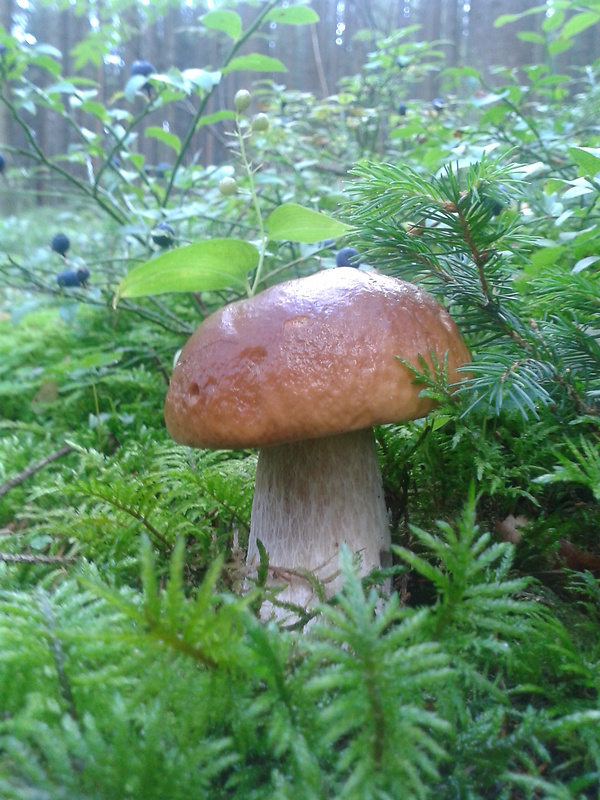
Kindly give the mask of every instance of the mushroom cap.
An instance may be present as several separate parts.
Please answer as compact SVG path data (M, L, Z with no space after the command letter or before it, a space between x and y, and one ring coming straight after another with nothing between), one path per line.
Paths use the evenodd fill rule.
M449 381L458 381L457 369L471 358L451 316L431 295L414 285L391 277L342 267L276 285L251 298L229 304L205 319L184 346L172 374L165 405L166 428L176 442L197 447L224 448L259 447L353 431L388 422L414 419L426 415L436 403L419 395L422 388L414 384L410 370L398 360L397 355L418 366L420 353L431 366L431 349L440 361L448 351Z

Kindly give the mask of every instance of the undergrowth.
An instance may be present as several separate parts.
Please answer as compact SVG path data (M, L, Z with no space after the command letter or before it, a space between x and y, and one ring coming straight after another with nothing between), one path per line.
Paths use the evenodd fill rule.
M73 575L48 574L33 592L3 588L0 607L0 635L3 641L0 695L5 714L0 726L0 788L8 798L151 798L203 796L230 798L339 798L514 797L518 788L524 797L592 797L600 779L600 712L589 708L598 691L598 649L590 638L576 646L564 625L555 618L552 604L528 579L511 577L512 545L495 543L477 527L473 492L455 528L442 522L433 531L413 529L419 552L397 549L398 556L432 585L434 601L422 607L401 607L396 594L375 614L378 597L373 589L366 595L347 553L343 565L346 580L342 594L324 608L309 637L259 622L251 610L253 595L235 596L223 590L222 563L218 558L195 590L186 589L185 541L179 538L172 551L166 581L157 568L148 536L140 538L142 588L110 587L91 564L82 562ZM586 603L597 602L598 584L578 587ZM7 587L13 567L3 567L2 584Z
M599 187L600 144L593 114L598 93L597 64L581 74L572 95L548 66L534 65L520 74L498 69L495 89L471 67L445 72L446 103L396 102L419 77L436 69L442 53L397 32L378 38L363 73L345 81L342 93L322 101L264 80L253 95L272 120L262 132L235 106L220 119L202 116L221 75L199 69L131 79L121 108L89 101L90 126L72 111L89 83L36 87L30 67L59 79L59 59L27 48L4 32L0 71L4 106L31 146L26 158L55 177L62 208L14 213L0 221L0 732L0 797L10 800L190 800L338 800L590 800L600 797L600 513ZM284 628L256 617L265 591L248 579L245 562L257 454L175 447L164 428L163 404L175 354L198 321L243 294L244 286L156 295L125 294L113 309L115 290L141 261L176 264L178 249L163 253L151 235L156 222L173 222L175 246L240 235L240 247L261 239L259 266L244 277L251 289L336 265L334 251L345 243L359 249L359 265L422 284L448 307L474 357L459 387L449 387L443 361L426 370L411 366L414 380L438 408L421 421L379 426L376 435L393 540L393 592L378 594L369 578L359 579L351 553L343 553L344 590L318 608L309 625ZM133 146L148 113L184 100L195 108L187 139L179 140L169 175L157 176ZM293 200L312 212L325 210L347 221L345 239L315 243L314 236L269 241L262 218ZM309 21L310 9L267 0L247 30L235 12L219 8L206 30L232 40L225 67L264 22ZM29 103L39 103L82 132L81 149L50 159L32 138ZM233 128L231 164L202 166L186 146L204 122ZM597 21L597 13L566 15L559 9L541 26L548 53ZM81 264L90 268L89 284L59 286L56 273ZM67 261L48 247L58 224L72 240ZM67 170L85 154L92 172L89 184ZM8 161L5 188L28 183ZM154 127L165 148L178 136ZM223 176L237 186L231 193L218 190Z

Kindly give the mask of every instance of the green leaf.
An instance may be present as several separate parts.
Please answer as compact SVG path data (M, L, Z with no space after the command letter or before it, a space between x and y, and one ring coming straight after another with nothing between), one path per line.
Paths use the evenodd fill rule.
M506 90L505 92L499 93L489 92L483 95L478 97L474 96L470 99L472 104L476 107L481 107L493 104L498 102L502 100L508 96L508 92Z
M578 167L578 173L579 177L589 176L593 176L600 172L600 149L596 148L582 147L570 147L568 150L569 155Z
M135 153L129 153L129 160L137 170L141 170L145 163L145 157L143 154Z
M222 75L221 71L209 71L198 68L191 68L183 71L182 73L182 77L194 85L199 87L209 92L212 88L220 83Z
M572 274L577 274L596 262L600 260L600 256L589 256L580 260L576 263L572 269Z
M56 59L62 59L62 54L60 50L53 46L49 44L43 43L35 45L34 51L35 55L41 54L49 56Z
M438 430L446 425L449 421L454 418L449 415L439 415L434 417L431 421L431 429L434 431Z
M69 94L76 94L79 90L73 83L66 81L61 81L50 86L45 91L49 94L62 94L60 93Z
M225 120L235 120L235 112L228 110L222 110L201 118L196 127L196 130L205 125L212 124Z
M566 50L571 48L573 44L572 39L557 39L548 46L548 53L551 55L555 55Z
M288 68L278 59L256 53L245 56L242 56L234 59L222 70L224 74L234 71L250 70L260 72L286 72Z
M351 226L320 213L295 204L285 204L275 209L269 216L265 223L269 239L281 241L291 241L311 244L322 240L339 237L351 230Z
M123 91L124 96L129 102L133 102L137 93L148 83L148 77L141 75L135 75L129 79Z
M494 27L500 27L506 24L517 21L527 16L540 13L547 14L548 12L548 6L546 4L533 7L523 12L503 15L497 18L494 22ZM552 11L556 13L560 10L572 8L573 4L572 0L554 0L552 4Z
M544 37L537 33L530 31L522 31L517 34L517 38L523 41L531 43L540 44L545 44L545 40Z
M546 17L542 23L542 28L545 32L549 32L561 26L564 20L565 16L564 11L556 11L550 16Z
M160 599L152 549L150 541L147 535L143 534L141 539L140 548L141 572L142 582L144 590L144 609L146 617L149 622L158 622L160 615Z
M571 38L584 30L597 24L600 20L600 13L588 11L576 14L567 21L561 31L561 38L566 39Z
M259 255L257 248L243 240L229 239L213 239L173 250L134 268L123 280L118 287L113 303L115 308L121 297L139 297L171 292L202 291L218 290L245 284L247 273L258 265Z
M567 200L581 197L587 194L593 193L594 191L593 187L586 181L581 182L577 181L573 181L571 186L563 195L563 199Z
M201 17L200 20L205 27L214 30L218 30L224 33L236 42L242 34L242 20L238 14L230 10L216 10Z
M152 126L145 129L145 136L151 138L155 138L162 142L173 149L179 154L181 147L181 142L179 137L171 133L164 130L162 127Z
M319 15L311 8L304 6L292 6L285 8L276 8L269 12L265 19L280 24L302 25L316 23L320 21Z
M542 247L531 255L531 261L535 272L539 272L542 268L551 264L556 264L565 251L565 247L560 245L556 246ZM525 271L529 272L530 271L527 267Z
M41 54L33 57L30 62L32 64L46 70L56 77L60 75L61 68L59 63L50 56L45 54Z
M510 112L510 106L503 104L501 105L496 105L489 108L485 111L481 118L481 124L483 125L488 124L497 125L501 123L506 115Z
M81 110L91 114L97 117L103 122L107 122L110 118L110 116L103 104L95 101L88 100L81 104Z
M501 27L507 24L511 23L520 19L521 14L508 14L499 16L494 22L494 27Z

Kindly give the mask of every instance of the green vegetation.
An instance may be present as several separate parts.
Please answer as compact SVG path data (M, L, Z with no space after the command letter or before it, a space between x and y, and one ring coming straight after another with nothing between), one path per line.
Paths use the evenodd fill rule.
M442 68L439 52L396 33L375 42L367 66L323 101L267 80L238 93L232 107L207 116L207 103L223 74L276 70L272 59L238 53L267 22L305 24L314 21L309 7L259 3L247 30L232 6L204 17L205 28L231 42L220 69L132 75L117 107L100 103L93 84L62 75L56 53L20 45L0 28L0 103L26 138L29 168L12 169L8 149L3 179L16 190L43 169L55 186L54 207L23 210L0 219L0 796L9 800L307 799L591 800L600 787L600 352L597 323L600 306L600 100L598 63L576 76L553 74L552 57L600 18L592 3L563 2L540 30L548 64L527 66L520 75L498 69L493 87L471 67L443 71L444 107L414 100L397 105L426 72ZM474 356L463 383L450 393L442 362L413 376L438 409L422 421L378 427L376 434L393 534L393 593L382 593L380 574L360 580L351 553L343 553L344 591L287 629L258 618L267 588L247 584L244 559L252 505L255 452L191 450L172 443L161 415L174 355L198 323L214 309L275 283L335 266L335 251L344 245L358 248L362 263L425 286L449 308ZM80 132L80 146L54 159L41 150L26 121L33 106L50 108ZM204 167L188 157L193 133L204 124L221 125L232 143L229 163ZM151 109L186 100L195 110L186 136L144 126ZM141 130L174 151L170 167L152 172L135 148ZM56 281L64 270L90 270L86 280ZM64 257L49 246L58 232L70 239ZM259 117L249 111L254 97L262 99Z

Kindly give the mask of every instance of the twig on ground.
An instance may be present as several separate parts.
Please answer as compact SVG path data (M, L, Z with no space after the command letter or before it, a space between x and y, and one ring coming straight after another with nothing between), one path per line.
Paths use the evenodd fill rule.
M72 450L72 445L66 444L59 449L31 465L0 486L0 498L13 488L23 482L29 477L50 463L67 454Z

